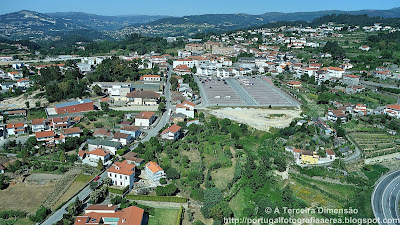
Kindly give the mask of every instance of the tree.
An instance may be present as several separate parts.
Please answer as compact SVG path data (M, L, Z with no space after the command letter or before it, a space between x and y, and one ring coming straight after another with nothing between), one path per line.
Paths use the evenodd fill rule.
M61 151L60 156L60 162L65 162L66 160L66 156L64 151Z
M103 170L104 166L102 161L103 160L99 159L97 165L97 169L102 170Z
M97 85L96 84L93 88L93 92L99 96L101 96L103 94L102 91L101 87Z
M28 109L29 109L29 101L26 101L25 104Z
M0 174L0 190L2 190L6 188L7 186L7 184L5 180L5 176L2 174Z
M222 201L213 207L210 211L211 217L215 220L219 221L223 221L224 218L228 218L232 216L233 214L233 212L229 206L229 205L226 201Z
M40 101L36 101L35 104L35 105L38 109L39 107L40 109L41 103Z
M43 206L39 206L41 207L36 211L35 215L31 215L30 218L33 222L40 222L44 220L47 216L47 215L51 213L51 210Z
M104 184L108 186L112 185L112 179L108 177L106 177L102 180Z
M107 112L105 113L109 112L110 108L109 110L109 104L106 102L101 102L100 105L101 109L105 112Z
M159 180L160 184L165 185L163 184L167 184L167 182L165 178L162 178Z
M68 214L73 215L71 216L75 216L77 215L81 212L82 206L82 201L79 200L79 197L76 197L75 201L68 206Z
M158 108L159 111L164 112L166 107L164 102L160 102Z

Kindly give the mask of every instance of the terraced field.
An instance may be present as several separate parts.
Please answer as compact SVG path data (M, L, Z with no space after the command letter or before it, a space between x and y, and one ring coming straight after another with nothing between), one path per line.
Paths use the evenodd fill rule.
M377 133L363 132L354 132L349 134L357 143L367 158L371 158L373 157L385 155L393 153L400 151L400 146L396 140L398 137L390 135L386 133L382 132Z

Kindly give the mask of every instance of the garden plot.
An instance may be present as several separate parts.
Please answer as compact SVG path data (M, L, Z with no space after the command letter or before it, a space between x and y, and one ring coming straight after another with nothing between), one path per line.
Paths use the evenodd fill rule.
M367 158L385 155L397 152L400 150L400 146L396 142L397 137L390 135L386 133L380 133L354 132L349 135L355 140L362 150Z

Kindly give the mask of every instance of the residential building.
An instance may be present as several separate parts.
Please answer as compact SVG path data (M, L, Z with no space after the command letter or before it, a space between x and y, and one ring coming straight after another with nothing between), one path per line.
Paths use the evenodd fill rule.
M18 79L17 82L17 87L28 88L30 87L31 81L29 79L23 78L22 79Z
M159 180L166 177L166 175L164 171L157 163L150 161L145 166L145 172L148 178L155 183L159 183Z
M51 119L50 125L51 129L55 130L58 129L64 129L69 127L70 125L70 121L69 117L56 117Z
M144 159L140 158L137 157L137 153L133 152L129 152L122 156L127 162L132 164L132 163L136 165L136 166L140 166L144 163Z
M153 112L147 111L143 111L145 112L142 112L135 117L135 126L144 127L149 127L155 120L155 113Z
M114 186L125 187L129 185L129 189L131 190L133 188L135 176L135 165L129 163L125 160L121 162L115 162L107 171L107 176L111 179Z
M194 118L194 116L195 108L194 110L195 105L194 103L187 101L185 101L180 104L176 105L176 113L181 113L185 115L189 118Z
M161 77L157 75L144 75L140 77L140 80L143 81L155 82L159 82L161 81Z
M31 123L31 128L33 133L41 131L47 130L46 119L42 118L43 119L33 119Z
M104 149L110 151L112 155L115 155L117 150L121 148L122 146L120 142L110 141L111 140L97 139L88 139L87 142L89 151L92 151L99 148L102 149Z
M181 127L175 124L173 124L173 125L163 131L162 130L161 137L162 139L169 140L177 140L179 137L181 133Z
M384 114L386 114L386 115L400 119L400 105L398 104L394 104L392 105L386 105L384 109Z
M77 216L76 221L75 219L74 225L103 225L101 224L110 225L142 225L143 221L144 210L135 206L131 206L121 210L117 210L117 206L103 205L91 205L85 212L84 216Z
M343 83L349 86L358 85L359 83L360 77L355 75L343 75L342 80Z
M10 136L11 135L15 135L24 134L26 133L25 128L28 126L22 122L19 123L10 123L6 125L7 134Z
M37 141L43 141L47 143L53 143L54 141L54 137L55 139L56 135L54 131L39 131L41 132L36 132L35 135Z
M132 137L133 138L137 139L141 133L140 128L141 127L133 126L125 126L121 128L120 127L120 131L121 133L130 134Z
M131 135L126 133L116 132L113 137L112 141L120 142L122 145L126 145L130 143L132 140L133 139Z
M63 137L80 137L80 135L81 131L79 127L71 127L73 128L68 128L64 129L63 135L65 136Z
M100 149L95 149L91 151L86 151L80 150L78 154L79 157L82 161L82 163L91 165L92 166L97 166L97 165L100 159L102 161L103 165L107 164L107 163L111 158L111 152L107 150L98 148Z
M293 89L296 88L300 88L301 86L301 81L291 81L287 83L287 85L288 87Z
M327 149L326 151L326 155L329 159L334 160L336 159L336 155L334 151L330 149Z
M131 92L126 95L128 103L130 104L137 105L144 105L153 106L158 104L160 97L160 95L153 91L143 90L136 90Z

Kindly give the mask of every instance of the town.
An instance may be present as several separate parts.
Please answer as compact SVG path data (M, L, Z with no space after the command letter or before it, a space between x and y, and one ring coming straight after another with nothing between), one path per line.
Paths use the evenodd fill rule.
M0 195L5 206L0 206L0 224L95 224L222 224L225 218L244 216L266 216L266 212L252 209L291 204L292 209L318 206L334 208L359 207L360 217L381 217L374 207L391 203L374 202L374 185L384 173L397 168L400 157L400 57L398 44L400 27L378 21L368 25L355 25L338 21L339 15L314 26L292 24L240 29L194 37L177 36L154 39L166 46L158 50L113 49L91 54L92 45L81 42L72 43L74 51L82 54L42 54L30 44L4 41L0 45ZM330 219L334 215L319 215Z

